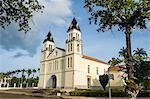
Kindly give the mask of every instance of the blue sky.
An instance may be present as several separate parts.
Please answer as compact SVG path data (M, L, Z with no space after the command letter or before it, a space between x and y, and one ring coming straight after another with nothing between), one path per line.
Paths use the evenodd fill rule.
M83 46L83 54L91 56L107 62L109 60L113 57L118 57L118 52L124 45L125 47L125 34L116 30L104 32L105 33L99 32L98 34L97 30L96 32L97 26L93 25L89 25L89 21L88 20L89 14L88 14L86 9L83 8L84 0L39 0L44 6L45 4L44 13L35 13L34 17L31 20L30 24L32 28L32 30L26 35L23 33L17 31L18 27L15 23L11 24L6 30L0 29L0 72L5 72L11 70L27 68L37 68L39 67L40 59L40 51L42 47L42 43L45 37L49 31L51 31L55 41L56 45L56 46L60 47L65 48L66 32L71 21L74 16L77 20L82 32ZM140 48L144 48L150 56L150 23L147 30L141 30L137 29L133 31L132 38L132 49Z

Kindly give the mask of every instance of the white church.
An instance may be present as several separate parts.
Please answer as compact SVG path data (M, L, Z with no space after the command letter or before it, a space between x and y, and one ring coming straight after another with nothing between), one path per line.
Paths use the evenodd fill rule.
M65 49L61 48L55 46L55 43L51 33L49 32L43 42L43 47L41 51L40 70L39 82L38 87L41 88L68 88L72 89L75 88L84 89L91 88L100 87L99 79L99 75L104 74L104 72L108 70L109 66L110 65L105 62L89 56L83 55L82 34L80 30L80 28L75 18L74 17L68 29L66 35L67 33L66 43L66 47Z

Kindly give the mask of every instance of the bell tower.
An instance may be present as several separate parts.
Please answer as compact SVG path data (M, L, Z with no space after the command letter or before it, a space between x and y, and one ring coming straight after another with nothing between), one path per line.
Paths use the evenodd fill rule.
M81 31L79 26L75 18L74 17L67 31L66 47L66 61L65 72L66 70L65 75L65 87L68 88L75 88L75 87L74 83L76 82L75 77L76 76L77 76L75 72L78 68L80 65L78 64L82 64L80 62L82 55L82 46Z
M77 54L82 54L82 44L81 33L80 28L75 18L74 17L67 31L67 35L66 46L66 54L76 53Z
M48 56L52 51L55 47L54 39L53 38L51 32L48 32L47 36L46 37L43 42L42 56L42 60L48 59L47 58Z

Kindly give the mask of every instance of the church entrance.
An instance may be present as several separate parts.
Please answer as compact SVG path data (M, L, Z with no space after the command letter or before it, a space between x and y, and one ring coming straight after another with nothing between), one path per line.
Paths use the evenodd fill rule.
M53 75L51 76L52 84L52 88L56 88L57 86L57 79L55 75Z

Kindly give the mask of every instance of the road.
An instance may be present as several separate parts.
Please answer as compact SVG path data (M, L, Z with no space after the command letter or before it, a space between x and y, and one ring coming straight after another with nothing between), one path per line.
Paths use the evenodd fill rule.
M84 97L76 96L78 97L72 96L61 96L65 98L60 98L56 97L52 96L54 97L47 97L49 98L43 97L34 96L28 95L17 94L5 93L1 93L0 91L0 99L110 99L107 97ZM122 97L114 97L111 99L126 99L128 98ZM139 97L136 99L149 99L149 97Z

